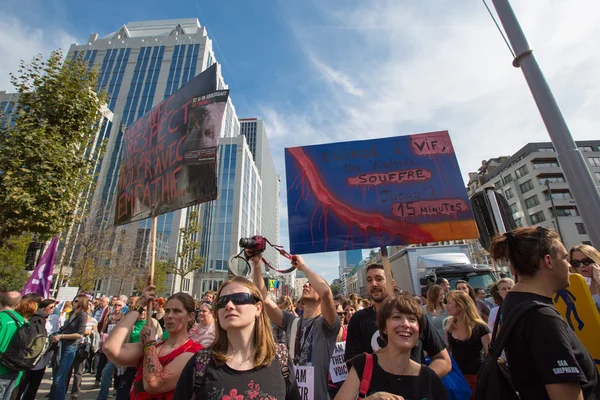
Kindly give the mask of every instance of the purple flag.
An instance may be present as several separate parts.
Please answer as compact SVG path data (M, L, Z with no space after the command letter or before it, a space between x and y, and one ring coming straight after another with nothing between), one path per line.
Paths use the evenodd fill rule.
M48 298L50 292L52 276L55 261L55 257L58 244L58 234L52 240L48 248L43 255L33 273L26 284L21 294L25 295L29 293L38 293L42 295L44 299Z

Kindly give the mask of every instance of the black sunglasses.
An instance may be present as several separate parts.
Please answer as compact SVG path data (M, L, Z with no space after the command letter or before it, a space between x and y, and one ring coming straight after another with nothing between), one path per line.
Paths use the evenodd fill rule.
M589 258L585 258L581 260L573 260L569 263L575 268L579 268L582 263L584 266L588 266L595 263L594 260L593 260Z
M228 295L223 295L218 298L216 302L216 309L218 310L226 307L227 304L231 301L233 305L237 306L240 305L256 304L259 301L252 294L248 293L236 293Z

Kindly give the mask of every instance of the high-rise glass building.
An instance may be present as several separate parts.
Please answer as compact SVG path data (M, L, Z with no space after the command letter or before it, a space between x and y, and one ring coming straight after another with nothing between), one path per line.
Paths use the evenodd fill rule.
M279 222L280 216L279 212L280 208L280 177L276 172L263 119L253 118L247 118L245 119L240 119L240 134L244 136L263 182L262 200L263 208L266 212L262 212L261 226L257 234L267 237L274 244L280 244ZM264 256L274 268L279 268L279 253L274 249L269 247L265 252Z
M82 56L91 65L96 65L100 68L99 89L107 91L109 108L114 114L112 127L109 134L104 158L99 175L98 184L94 198L94 213L102 215L107 224L111 224L114 218L114 206L122 148L123 134L127 127L198 74L216 62L210 38L196 18L137 22L129 22L113 32L101 38L95 33L91 34L86 44L72 44L66 57ZM161 250L158 257L164 257L168 247L168 256L174 258L177 252L179 229L187 224L188 208L159 216L157 235L160 239ZM233 104L228 100L221 137L233 137L239 135L239 124ZM148 246L147 233L150 226L150 220L125 225L128 237L132 235L134 243ZM120 284L108 278L101 281L96 287L96 293L114 294ZM179 290L179 284L173 277L168 283L171 290ZM228 88L218 70L218 89ZM194 277L188 277L183 287L194 287L191 281ZM122 289L126 293L131 290L131 282ZM147 257L147 251L136 251L142 257ZM140 265L144 265L146 260L138 260ZM141 235L141 240L134 239ZM210 264L215 260L207 260Z
M363 258L362 254L362 250L358 249L353 250L339 251L339 274L341 280L344 274L344 269L357 266L361 262Z

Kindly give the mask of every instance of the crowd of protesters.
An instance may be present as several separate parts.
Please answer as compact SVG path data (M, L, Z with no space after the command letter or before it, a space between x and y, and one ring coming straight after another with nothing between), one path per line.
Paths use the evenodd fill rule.
M354 294L333 296L329 284L307 266L301 256L293 256L292 266L306 274L307 280L297 298L269 294L263 280L261 254L248 254L253 268L250 280L238 276L223 283L217 292L207 291L200 301L185 293L176 293L166 299L157 297L153 286L149 286L138 296L93 297L82 293L64 303L32 293L22 296L16 292L0 292L0 353L6 350L21 326L42 317L48 338L48 349L33 368L17 372L0 363L0 399L35 399L48 367L53 371L49 399L76 399L81 395L83 374L92 374L98 399L265 399L357 399L417 399L440 400L461 398L448 381L461 382L467 391L465 399L476 397L478 379L494 332L514 309L525 303L537 302L546 306L532 310L509 339L502 359L507 360L515 387L522 399L600 399L600 385L595 362L569 326L558 315L551 299L554 293L569 286L569 272L583 275L596 306L600 307L600 252L585 244L566 250L555 232L540 228L521 228L494 238L490 252L494 260L507 260L516 279L502 278L488 288L472 288L466 279L450 283L442 277L418 295L401 291L388 281L382 264L369 264L366 269L368 299ZM339 348L347 369L343 381L331 371ZM146 315L148 305L153 305L151 318ZM311 376L311 385L305 385L304 376Z

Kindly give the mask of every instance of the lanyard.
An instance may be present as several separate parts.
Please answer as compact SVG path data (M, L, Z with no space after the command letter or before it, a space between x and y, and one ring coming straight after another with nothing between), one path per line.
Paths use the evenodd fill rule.
M299 324L303 334L299 339L299 346L296 346L294 356L295 364L297 364L300 356L306 345L309 338L313 339L312 338L312 334L315 327L314 325L318 316L313 318L313 320L307 325L306 329L303 329L303 317L300 318ZM294 338L294 341L297 341L298 338Z

